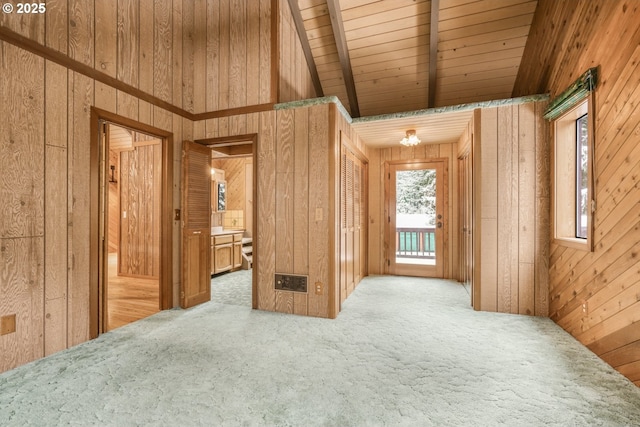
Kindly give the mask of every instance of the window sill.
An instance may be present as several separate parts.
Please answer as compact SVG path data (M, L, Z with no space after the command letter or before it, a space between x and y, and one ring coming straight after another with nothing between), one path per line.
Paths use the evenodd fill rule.
M587 239L574 238L568 237L557 237L553 239L553 243L558 245L572 248L589 252L591 251L590 248L589 243Z

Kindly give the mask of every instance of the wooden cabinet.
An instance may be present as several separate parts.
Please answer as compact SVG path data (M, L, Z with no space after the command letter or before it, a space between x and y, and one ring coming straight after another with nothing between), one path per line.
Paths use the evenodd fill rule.
M242 234L233 234L233 269L242 268Z
M242 233L230 233L228 234L219 234L211 236L211 274L215 274L242 267Z

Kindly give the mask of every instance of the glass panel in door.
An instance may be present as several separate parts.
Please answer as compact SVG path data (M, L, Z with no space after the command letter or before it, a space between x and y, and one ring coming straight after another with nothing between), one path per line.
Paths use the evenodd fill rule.
M442 277L443 255L443 208L441 199L443 166L441 162L392 164L389 175L390 181L390 190L389 211L390 211L388 239L390 273L394 274L416 276Z

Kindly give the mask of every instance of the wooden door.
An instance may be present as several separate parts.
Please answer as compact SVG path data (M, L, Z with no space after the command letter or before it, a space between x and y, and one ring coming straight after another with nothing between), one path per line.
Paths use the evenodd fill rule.
M367 210L366 205L366 194L367 172L366 163L349 148L350 142L343 134L342 139L347 142L342 144L340 162L341 171L340 182L340 299L341 303L349 296L366 273L367 252L365 247L367 234L366 221Z
M181 307L187 308L210 300L210 268L211 230L210 223L211 213L210 209L211 155L208 147L186 140L183 144L182 196L182 213L183 217L182 238L182 271L181 294Z
M446 215L447 211L444 188L446 177L445 161L409 161L387 164L387 225L385 235L387 266L389 274L426 277L443 277L444 265L444 242L447 220Z

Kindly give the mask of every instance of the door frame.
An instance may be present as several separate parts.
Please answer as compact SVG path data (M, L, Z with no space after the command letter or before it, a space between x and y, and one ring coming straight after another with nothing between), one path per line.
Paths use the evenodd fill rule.
M211 149L218 148L224 148L230 157L237 156L235 157L251 156L253 165L252 188L252 244L253 248L252 259L252 309L258 309L258 279L255 268L259 269L260 255L259 251L258 214L258 163L259 161L257 153L258 133L252 133L250 134L234 135L222 137L218 137L199 139L193 141L206 146ZM246 147L250 145L250 149Z
M106 296L106 267L105 263L108 241L105 235L105 218L107 212L100 212L101 205L100 200L102 188L106 188L108 176L108 163L105 159L107 144L100 145L101 132L100 123L105 122L155 136L161 140L162 164L160 214L160 242L159 309L165 310L173 307L173 197L173 133L91 106L90 119L90 200L89 299L89 331L91 340L105 331L107 313L104 311Z
M448 244L449 224L448 213L449 209L448 200L448 191L449 187L448 174L448 158L428 158L426 159L394 160L384 162L384 173L387 178L384 181L384 196L385 216L388 220L385 222L384 231L384 239L385 255L384 270L385 274L398 274L395 269L391 268L391 257L395 257L395 230L392 230L391 223L391 210L396 206L396 201L391 199L391 190L390 186L391 180L391 168L400 165L408 167L404 170L419 169L422 164L429 164L438 163L442 168L442 179L441 196L442 204L437 209L438 213L442 215L442 225L441 229L442 236L441 261L438 265L438 269L434 275L424 276L422 268L413 270L409 269L402 275L425 277L444 278L448 269Z

